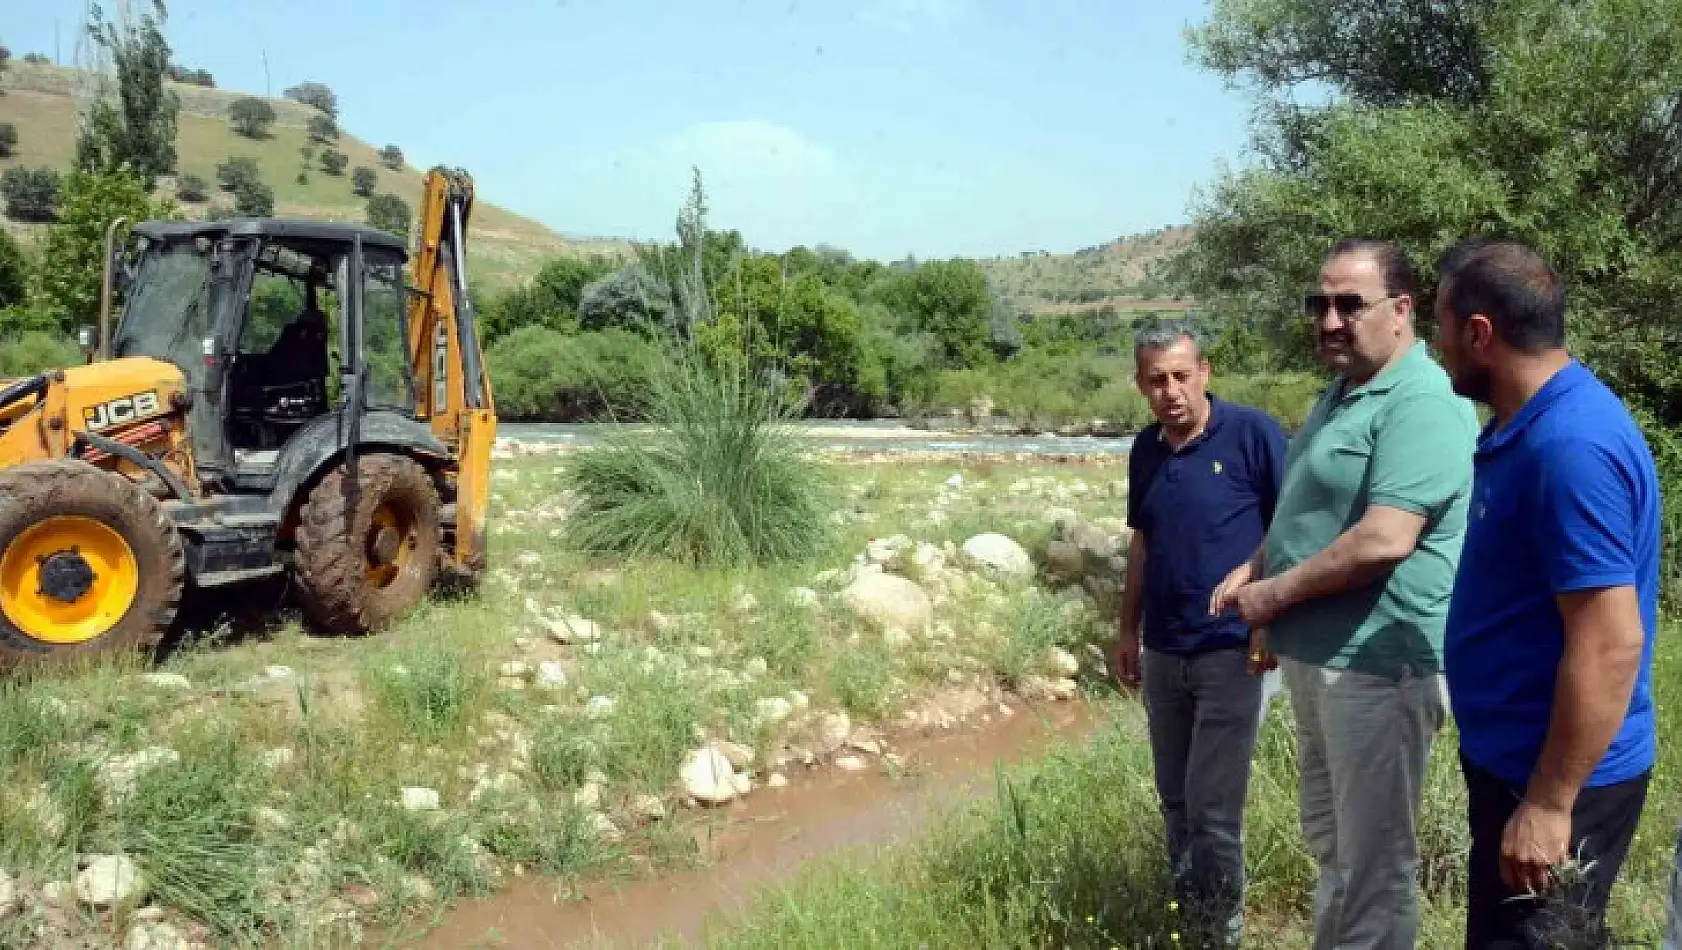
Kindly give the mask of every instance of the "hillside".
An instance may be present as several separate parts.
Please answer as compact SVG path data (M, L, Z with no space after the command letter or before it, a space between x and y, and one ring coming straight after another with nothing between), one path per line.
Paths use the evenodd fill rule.
M300 150L310 144L305 127L317 110L289 100L269 99L278 117L266 138L257 141L235 134L227 117L229 104L247 94L239 92L170 82L181 101L177 142L179 174L197 174L215 187L217 165L236 155L257 159L264 181L274 190L277 214L346 221L363 221L365 200L353 194L350 171L364 165L378 172L377 193L397 193L415 210L421 193L423 170L406 165L396 172L379 165L376 146L343 131L334 146L350 159L343 175L329 176L311 161L306 182L300 183L297 175L305 163ZM18 151L9 159L0 159L0 170L15 164L69 169L73 159L76 124L72 69L14 61L5 73L0 120L16 123L19 135ZM614 251L624 246L616 242L568 240L539 223L481 200L476 205L469 235L470 279L487 286L507 285L530 276L544 260L557 254ZM232 205L231 195L216 193L204 204L177 203L183 215L204 218L211 204ZM28 241L42 228L8 221L5 226ZM158 193L174 196L175 179L160 179Z
M987 259L980 262L995 288L1014 305L1040 314L1110 306L1122 311L1160 309L1174 305L1158 297L1164 292L1155 271L1173 254L1187 246L1193 230L1182 226L1154 232L1121 238L1106 245L1081 249L1071 254L1051 254L1041 251L1026 251L1016 256Z

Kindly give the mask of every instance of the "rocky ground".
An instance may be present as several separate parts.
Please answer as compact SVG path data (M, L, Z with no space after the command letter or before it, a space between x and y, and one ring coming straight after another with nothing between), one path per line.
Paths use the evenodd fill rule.
M833 514L839 541L804 564L752 572L695 572L660 563L588 562L564 547L568 499L556 489L566 459L535 447L499 445L492 514L493 568L476 597L432 603L381 636L358 640L309 636L292 617L252 628L231 615L154 670L121 665L8 686L0 694L0 946L174 948L264 943L281 946L354 945L370 927L398 935L455 898L490 892L512 877L655 873L693 856L687 828L741 797L776 793L806 769L894 769L902 737L1009 713L1005 700L1045 703L1076 699L1085 680L1101 677L1112 604L1126 563L1125 484L1116 459L853 454L836 456L846 500Z

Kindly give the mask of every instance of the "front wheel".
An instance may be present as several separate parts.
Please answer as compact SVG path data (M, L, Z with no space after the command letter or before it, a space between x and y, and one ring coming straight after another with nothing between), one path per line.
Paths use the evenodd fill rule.
M428 473L410 458L375 453L357 458L355 479L343 463L327 474L310 492L300 512L300 524L296 535L297 577L304 611L315 624L334 633L363 633L379 629L424 599L437 578L441 538L438 494Z

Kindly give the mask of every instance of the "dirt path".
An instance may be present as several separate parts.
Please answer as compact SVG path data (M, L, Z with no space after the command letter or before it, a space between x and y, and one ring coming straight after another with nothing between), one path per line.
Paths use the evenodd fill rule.
M707 866L624 884L592 884L578 901L558 895L555 882L525 881L483 902L461 905L414 947L418 950L461 950L465 948L505 948L509 950L574 947L638 947L665 937L691 942L748 906L764 886L786 883L803 862L849 851L863 852L901 840L937 809L994 793L994 765L1026 759L1055 740L1084 737L1096 724L1084 705L1078 702L1030 709L1016 704L1014 716L932 737L901 740L895 748L903 756L905 773L895 779L874 770L848 774L832 767L807 775L793 775L787 789L761 789L733 808L711 833L699 833Z

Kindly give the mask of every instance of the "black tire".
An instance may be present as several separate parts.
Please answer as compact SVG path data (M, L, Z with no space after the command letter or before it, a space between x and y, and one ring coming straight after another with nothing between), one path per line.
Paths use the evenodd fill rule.
M343 462L327 474L309 493L301 509L296 539L296 572L300 599L308 619L328 632L346 634L365 633L379 629L427 597L437 578L441 540L439 495L428 473L410 458L386 454L370 454L356 459L357 477L353 480ZM401 564L382 563L379 548L383 525L375 516L399 518L397 545L402 553Z
M0 567L35 560L12 545L33 543L25 533L53 518L81 519L101 524L121 538L136 568L135 591L119 621L101 633L76 643L52 643L33 635L11 613L24 607L15 595L29 593L10 589L0 575L0 667L68 662L111 651L148 650L156 646L175 620L184 584L185 560L178 532L155 498L125 478L73 459L28 463L0 472Z

